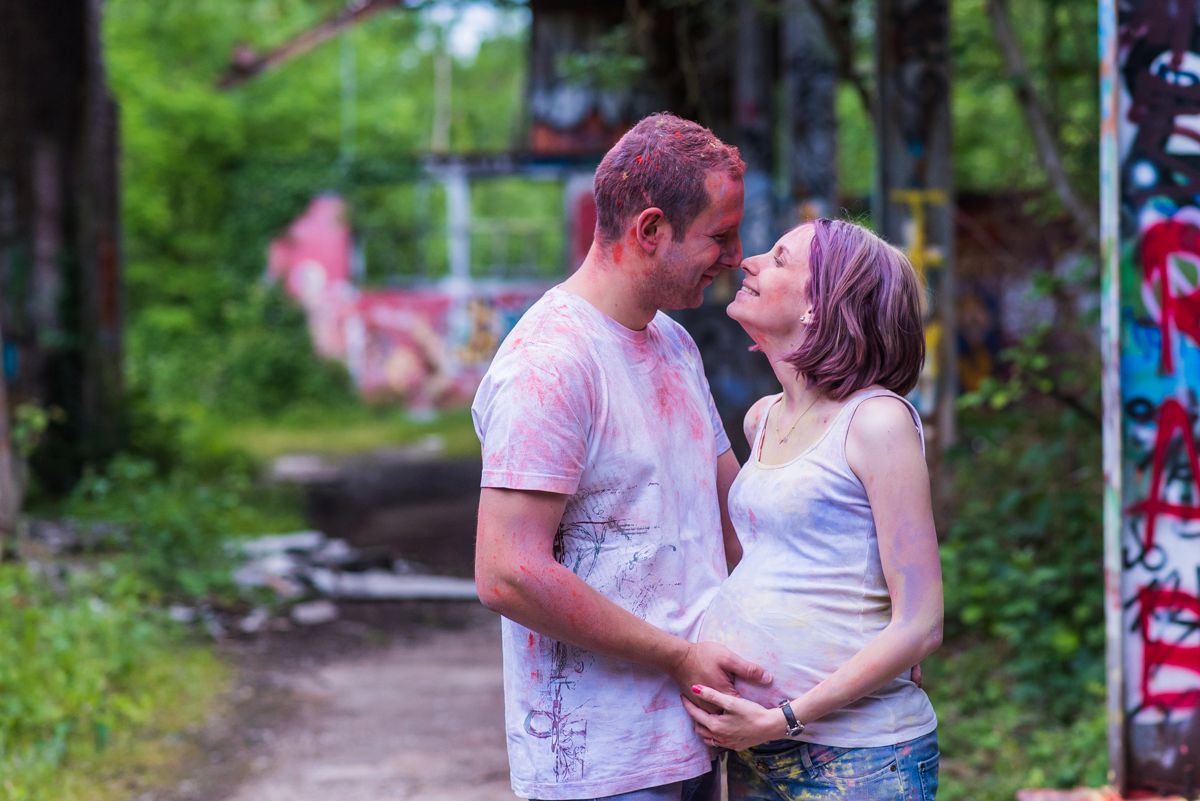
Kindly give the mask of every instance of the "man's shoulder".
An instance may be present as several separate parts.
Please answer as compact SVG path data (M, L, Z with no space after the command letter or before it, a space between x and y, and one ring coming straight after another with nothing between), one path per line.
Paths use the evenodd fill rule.
M651 325L656 327L667 339L688 353L698 353L698 349L691 335L683 325L663 311L659 311L653 319Z
M526 350L548 348L571 352L589 340L589 332L579 319L578 310L574 308L572 298L565 292L550 290L532 305L517 322L502 344L501 353L513 350Z

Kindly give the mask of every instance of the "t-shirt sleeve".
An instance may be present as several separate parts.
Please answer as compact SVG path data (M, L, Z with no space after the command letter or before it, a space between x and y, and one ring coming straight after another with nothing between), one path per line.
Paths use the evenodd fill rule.
M714 432L714 438L715 454L719 456L732 447L723 423L716 406L704 368L702 357L694 341L682 326L678 326L677 331L685 352L689 357L703 391Z
M704 384L709 412L715 434L715 453L719 456L732 447L732 446L717 408L711 392L708 387L707 379L705 379ZM701 367L701 373L703 377L703 370Z
M481 486L572 494L577 490L587 457L592 411L592 383L578 360L556 349L527 347L503 354L494 361L480 386L472 406L472 416L481 445L483 466Z

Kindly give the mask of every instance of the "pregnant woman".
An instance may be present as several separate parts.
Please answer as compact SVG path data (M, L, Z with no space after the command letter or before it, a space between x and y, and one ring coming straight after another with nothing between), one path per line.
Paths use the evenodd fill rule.
M932 800L937 792L938 752L935 714L927 696L910 678L909 669L940 645L943 607L941 577L920 418L903 396L915 386L924 358L920 287L913 268L901 253L859 225L822 219L787 232L770 252L745 260L745 282L728 309L769 359L784 392L757 401L746 417L745 431L753 452L729 491L729 510L745 552L706 613L700 637L721 643L775 675L772 686L738 685L739 698L697 684L692 695L722 710L715 715L684 699L702 737L711 745L733 751L728 766L730 801L795 799Z

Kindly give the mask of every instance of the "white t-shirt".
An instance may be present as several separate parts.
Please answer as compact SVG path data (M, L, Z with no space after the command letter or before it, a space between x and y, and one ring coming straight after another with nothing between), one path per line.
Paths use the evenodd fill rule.
M555 492L570 496L554 544L554 557L611 601L670 634L695 640L702 615L726 574L716 485L716 460L730 445L714 406L696 346L681 326L660 312L642 332L627 329L575 295L555 287L531 307L506 338L480 386L472 410L483 453L482 486ZM565 644L503 619L506 723L513 790L526 798L567 799L611 795L692 778L709 770L711 758L679 701L679 688L664 673Z

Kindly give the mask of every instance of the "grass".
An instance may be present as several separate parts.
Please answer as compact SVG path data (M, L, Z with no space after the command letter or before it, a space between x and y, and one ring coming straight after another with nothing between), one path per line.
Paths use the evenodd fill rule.
M206 719L205 711L228 685L229 672L207 648L197 643L145 603L146 586L137 578L103 561L92 570L55 578L15 564L0 567L0 680L0 801L101 801L129 797L130 786L151 787L169 782L183 748L176 734Z
M1106 781L1107 758L1105 697L1103 686L1079 688L1082 705L1073 718L1054 721L1040 707L1014 699L1014 683L1005 676L1004 666L1011 656L996 642L962 643L949 643L926 662L924 684L939 717L939 743L941 751L939 801L1011 801L1020 788L1101 787Z
M202 758L189 734L198 731L209 719L220 697L228 689L231 670L215 656L210 648L196 644L187 644L172 650L170 654L147 665L138 696L130 700L149 711L136 727L118 733L104 750L84 754L57 772L53 780L53 793L46 797L63 801L126 801L148 792L170 786L183 779L180 770Z
M222 451L239 450L262 464L288 453L308 453L337 457L365 451L418 445L435 438L445 456L452 458L466 458L479 455L479 448L468 408L442 412L430 420L417 419L400 409L361 407L339 409L335 412L300 409L270 420L225 421L207 425L201 435L205 447Z

